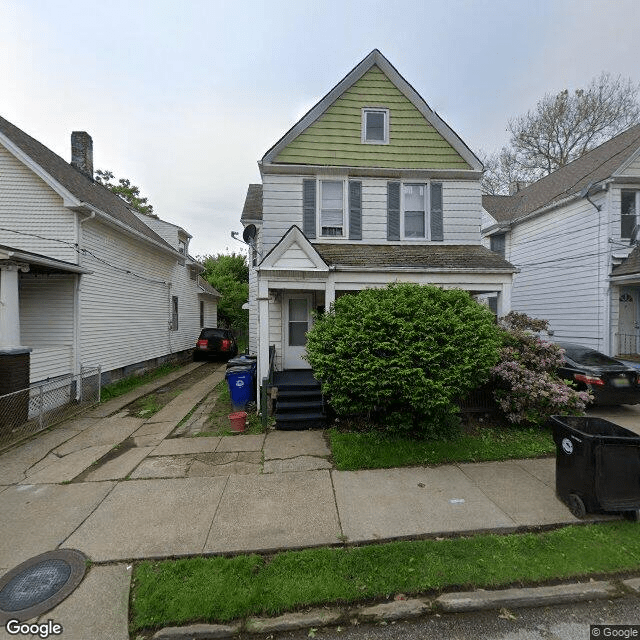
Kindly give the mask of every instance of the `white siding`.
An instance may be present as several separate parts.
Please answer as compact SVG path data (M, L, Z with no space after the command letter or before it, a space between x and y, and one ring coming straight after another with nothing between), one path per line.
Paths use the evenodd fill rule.
M199 308L195 281L190 281L184 266L178 266L174 257L162 253L150 246L125 236L95 220L83 224L82 247L91 252L83 258L83 266L93 270L92 274L82 276L80 293L82 362L86 366L95 366L99 364L107 371L193 347L199 331ZM171 298L176 294L179 299L179 331L171 331L169 325L171 314ZM194 294L189 296L187 280L193 284Z
M6 245L72 263L79 262L74 246L76 240L76 214L63 206L63 200L48 185L8 151L0 145L0 227L13 231L0 230L0 244Z
M257 354L259 349L258 340L258 330L259 322L257 297L258 293L257 277L257 273L254 267L250 263L249 268L249 352L253 354Z
M302 176L291 176L265 175L263 179L263 215L264 245L267 252L275 245L291 226L295 224L302 229ZM478 181L443 181L443 212L444 244L480 244L481 204L481 192ZM362 240L357 242L368 243L376 243L387 242L387 178L358 178L354 175L351 179L360 179L362 183ZM339 238L318 238L316 242L342 242Z
M23 274L20 280L20 306L21 344L32 348L30 360L30 382L34 383L49 378L73 373L74 327L75 307L74 302L75 276L64 276L58 275L50 276Z
M609 254L606 210L599 214L587 200L580 201L514 226L511 233L510 261L521 271L514 276L512 295L512 309L526 313L533 317L549 320L554 339L571 341L602 349L606 347L605 333L607 305L603 291L607 291ZM601 196L599 200L602 205L605 199Z

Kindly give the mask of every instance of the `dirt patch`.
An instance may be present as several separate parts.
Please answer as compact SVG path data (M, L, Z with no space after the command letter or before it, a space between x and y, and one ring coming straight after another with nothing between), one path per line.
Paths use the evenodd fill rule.
M219 362L209 362L204 364L187 374L162 386L151 393L143 396L126 407L127 414L130 416L146 418L150 417L156 413L182 392L213 373L224 364Z

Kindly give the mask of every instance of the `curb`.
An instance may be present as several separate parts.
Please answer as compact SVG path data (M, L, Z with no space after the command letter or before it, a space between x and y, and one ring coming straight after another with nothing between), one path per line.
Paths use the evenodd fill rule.
M295 612L272 618L249 617L244 623L240 621L228 625L200 624L181 627L167 627L153 634L152 640L210 640L235 637L242 632L254 634L261 633L271 633L321 627L340 624L392 622L404 620L435 613L457 613L506 608L524 608L622 597L630 593L640 596L640 578L633 578L622 581L597 581L526 588L518 588L490 591L480 589L475 591L446 593L433 600L425 598L407 598L400 593L393 601L378 604L345 608L318 608L304 612Z

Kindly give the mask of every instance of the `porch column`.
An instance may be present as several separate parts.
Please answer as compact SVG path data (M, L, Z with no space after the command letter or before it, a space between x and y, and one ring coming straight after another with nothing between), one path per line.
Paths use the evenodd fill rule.
M325 287L325 311L329 312L332 304L334 304L335 300L335 282L329 277L326 282Z
M6 261L0 263L0 349L5 350L16 348L21 348L19 297L19 272L28 272L29 264Z
M258 301L258 319L259 317L258 327L258 385L262 384L263 378L268 376L269 364L269 310L268 283L259 281L257 303Z
M502 290L498 298L498 317L502 317L506 315L510 312L511 308L511 283L506 283L502 285Z

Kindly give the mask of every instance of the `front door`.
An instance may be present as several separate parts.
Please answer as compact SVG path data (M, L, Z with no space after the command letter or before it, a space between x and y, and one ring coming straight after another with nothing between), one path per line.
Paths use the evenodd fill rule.
M622 289L620 297L619 328L619 355L638 353L637 291L633 289Z
M302 358L306 353L306 334L311 327L312 294L290 294L284 296L284 369L310 369L310 364Z

